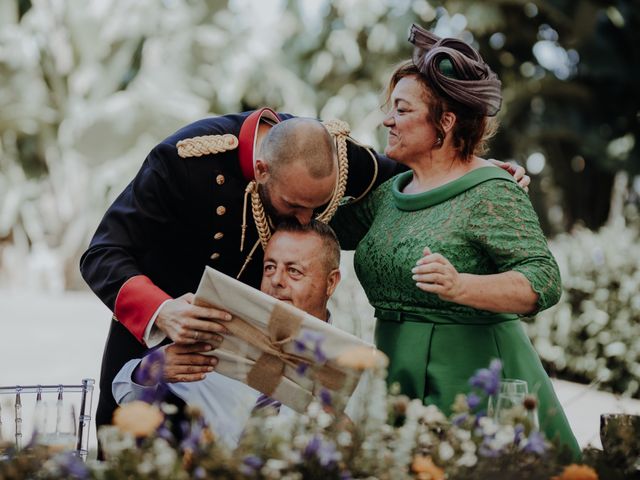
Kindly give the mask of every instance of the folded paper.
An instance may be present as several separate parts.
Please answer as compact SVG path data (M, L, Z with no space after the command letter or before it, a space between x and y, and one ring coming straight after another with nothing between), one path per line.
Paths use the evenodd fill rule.
M209 353L219 359L216 369L217 373L236 379L300 412L304 412L314 396L318 396L322 389L332 392L340 392L340 396L332 396L336 401L331 404L339 412L345 404L338 399L350 396L359 380L359 372L336 365L335 359L346 351L357 347L376 348L362 340L327 323L289 304L267 295L207 266L195 296L196 305L209 305L231 313L233 320L221 322L229 332L217 349Z

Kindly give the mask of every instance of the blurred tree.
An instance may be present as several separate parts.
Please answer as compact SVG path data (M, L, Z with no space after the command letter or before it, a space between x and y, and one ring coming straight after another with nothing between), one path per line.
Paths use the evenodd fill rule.
M406 32L413 21L429 27L441 36L455 36L476 45L504 82L504 108L500 115L502 127L493 143L491 156L524 162L534 178L532 199L547 232L562 231L579 221L594 229L606 220L613 176L618 169L638 173L638 94L635 89L639 60L640 12L632 0L490 0L483 2L468 0L318 0L314 2L287 0L104 0L100 2L6 0L0 6L0 281L26 282L31 270L49 269L62 278L56 288L78 286L77 259L107 205L134 174L150 147L180 126L210 113L224 113L266 105L301 115L344 119L351 124L355 138L380 148L385 144L385 129L381 129L383 90L394 65L411 55Z
M579 222L590 228L600 227L607 219L614 174L621 169L634 174L640 172L639 118L640 112L640 94L635 86L640 70L640 11L636 0L583 0L579 1L551 0L526 2L508 1L482 2L465 2L458 5L469 20L469 29L473 31L484 55L503 80L505 91L505 107L502 117L502 130L493 143L493 151L497 156L525 162L539 152L550 168L544 168L533 187L533 197L539 212L550 212L541 216L548 230L564 230ZM562 213L552 204L557 198L562 203ZM529 166L535 174L539 166L533 161Z

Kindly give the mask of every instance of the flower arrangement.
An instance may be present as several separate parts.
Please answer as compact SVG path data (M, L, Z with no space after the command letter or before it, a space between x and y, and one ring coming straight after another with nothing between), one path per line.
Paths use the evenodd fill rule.
M636 340L640 335L640 239L638 221L629 225L614 224L603 227L597 232L578 227L570 234L560 235L550 242L550 246L559 264L563 281L563 293L559 303L554 307L539 314L526 325L528 334L548 371L556 372L559 377L581 382L595 382L603 389L640 398L640 343Z
M449 419L436 407L402 396L395 385L388 391L385 382L385 360L368 350L348 352L341 360L346 365L364 370L367 388L353 420L332 414L330 395L312 403L305 414L296 416L278 416L273 408L262 409L251 417L238 446L232 451L217 441L215 429L206 425L200 412L191 408L187 413L188 420L180 425L181 437L176 439L169 423L173 408L158 401L134 402L121 406L114 417L114 425L101 428L99 435L107 457L105 462L90 461L86 465L70 453L55 453L33 444L20 453L0 447L0 480L29 478L48 479L210 479L298 480L305 479L394 479L442 480L447 479L520 479L587 480L615 478L632 478L638 466L629 460L619 469L594 449L585 453L585 465L570 464L569 457L534 427L529 413L536 408L535 399L531 398L511 410L498 421L486 413L487 398L497 392L501 371L500 361L493 361L489 367L478 371L470 380L471 393L458 395ZM640 425L624 423L626 436L638 436ZM625 454L632 456L639 451L626 446ZM612 433L616 422L611 420Z

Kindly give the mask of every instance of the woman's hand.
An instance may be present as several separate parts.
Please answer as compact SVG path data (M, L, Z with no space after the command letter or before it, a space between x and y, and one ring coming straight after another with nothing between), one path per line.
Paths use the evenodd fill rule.
M416 281L416 286L423 291L436 294L440 299L458 303L464 291L462 277L451 263L443 256L437 253L433 254L427 246L423 251L424 256L417 261L415 266L412 270L413 275L412 279Z

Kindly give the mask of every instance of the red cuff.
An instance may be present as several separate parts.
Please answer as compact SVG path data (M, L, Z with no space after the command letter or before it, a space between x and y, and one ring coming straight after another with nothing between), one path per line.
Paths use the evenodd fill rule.
M163 302L172 298L152 282L147 276L141 275L137 275L129 279L122 285L115 301L115 307L114 312L116 319L128 329L140 343L144 344L143 338L145 330L150 320Z

